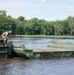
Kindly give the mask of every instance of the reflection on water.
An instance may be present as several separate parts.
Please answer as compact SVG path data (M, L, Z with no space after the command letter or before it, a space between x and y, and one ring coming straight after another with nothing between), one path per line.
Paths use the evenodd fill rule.
M17 58L19 59L15 58L17 59L5 60L0 61L0 75L74 75L74 58L69 58L55 59L34 59L28 60Z

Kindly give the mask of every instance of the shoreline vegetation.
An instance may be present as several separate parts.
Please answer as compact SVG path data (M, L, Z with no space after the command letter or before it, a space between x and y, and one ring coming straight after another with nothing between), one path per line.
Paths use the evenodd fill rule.
M18 16L17 18L13 18L11 15L7 15L7 12L4 10L0 10L0 36L3 32L8 31L12 31L12 34L10 35L21 35L23 37L48 37L52 38L57 37L55 38L60 38L60 35L62 39L63 38L74 38L73 36L74 34L74 16L70 16L63 20L49 21L44 20L46 19L40 19L35 17L28 20L23 16ZM70 35L68 36L62 36L63 35ZM50 36L53 35L55 36ZM27 35L29 36L26 36Z
M49 35L10 35L10 37L16 37L29 38L50 38L63 39L74 39L74 36L66 35L61 36Z

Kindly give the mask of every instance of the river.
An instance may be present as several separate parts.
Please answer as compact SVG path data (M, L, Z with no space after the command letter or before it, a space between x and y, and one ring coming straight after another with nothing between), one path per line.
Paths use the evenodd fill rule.
M22 58L12 58L14 59L6 60L0 60L0 75L74 75L74 58L68 58L54 59L32 59L26 60Z
M52 59L29 59L27 60L23 58L14 58L10 59L6 59L8 60L0 59L0 75L74 75L74 58L60 58L56 59L58 58ZM18 37L20 38L11 38L12 43L15 45L17 44L18 46L18 44L22 45L24 44L26 46L30 46L43 47L47 47L47 45L48 45L55 41L56 42L65 42L74 43L74 40L72 39L57 39L43 38L22 38Z
M74 43L74 39L59 39L47 38L27 38L15 37L17 38L12 38L11 40L14 45L22 45L34 47L47 47L48 45L54 43L52 42L56 42L69 43Z

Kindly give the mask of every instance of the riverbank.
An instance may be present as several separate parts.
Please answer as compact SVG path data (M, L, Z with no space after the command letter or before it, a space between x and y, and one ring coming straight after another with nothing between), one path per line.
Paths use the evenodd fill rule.
M60 39L58 38L63 39L74 39L74 36L67 35L63 36L59 36L51 35L10 35L10 37L17 37L30 38L53 38Z

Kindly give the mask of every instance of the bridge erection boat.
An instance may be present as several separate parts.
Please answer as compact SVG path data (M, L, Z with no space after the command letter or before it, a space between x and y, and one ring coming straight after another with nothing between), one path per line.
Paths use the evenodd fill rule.
M13 49L13 56L21 57L28 58L32 58L33 56L33 50L30 50L26 49L24 45L17 45L15 46L14 44Z

